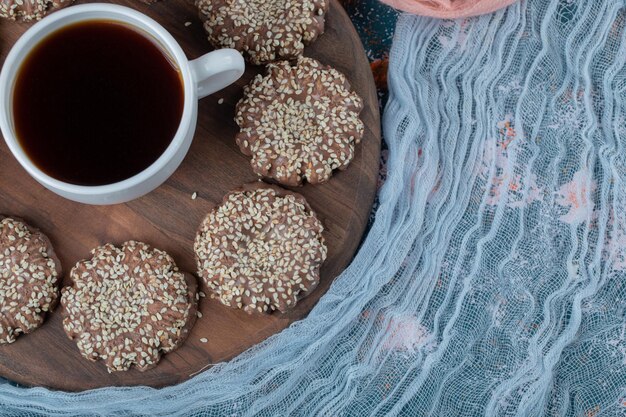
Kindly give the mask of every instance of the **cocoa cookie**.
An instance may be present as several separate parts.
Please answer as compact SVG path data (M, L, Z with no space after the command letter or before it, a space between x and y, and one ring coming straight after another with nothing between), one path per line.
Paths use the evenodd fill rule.
M189 274L179 271L173 259L167 253L140 242L130 241L119 247L109 244L91 250L92 258L78 262L69 274L73 285L63 288L61 300L64 315L63 326L69 338L75 340L82 355L92 361L103 359L109 372L127 370L134 364L141 372L157 365L162 354L173 351L183 343L195 321L197 309L197 286L195 278Z
M235 138L241 151L252 158L251 163L254 172L261 176L272 178L285 185L296 186L305 181L315 184L327 181L335 169L345 169L353 159L355 145L361 141L365 128L359 116L363 106L361 98L351 90L346 77L338 71L313 59L300 57L295 65L285 61L269 64L267 76L259 75L244 89L244 97L238 102L235 120L241 130Z
M11 20L20 19L18 20L26 21L39 20L45 16L48 12L65 7L73 3L74 0L0 0L0 17L7 18Z
M60 282L61 270L61 265L48 238L38 230L15 218L0 216L0 344L13 343L20 334L27 334L39 327L43 322L47 313L53 309L58 299L58 286Z
M249 313L256 312L285 311L295 306L298 298L311 292L319 283L319 270L327 255L327 250L322 236L323 226L302 195L257 181L237 189L225 196L222 203L209 212L200 227L194 245L198 267L198 273L217 298L225 305L242 309Z
M196 0L205 29L209 36L209 41L216 47L227 47L239 50L254 64L258 65L280 59L291 59L301 55L305 45L314 41L324 30L324 16L328 9L330 0Z

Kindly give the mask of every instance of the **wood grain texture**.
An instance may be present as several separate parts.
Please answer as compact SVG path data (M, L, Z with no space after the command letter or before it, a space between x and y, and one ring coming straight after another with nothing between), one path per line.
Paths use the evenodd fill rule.
M365 106L361 116L365 124L365 137L357 147L355 159L346 171L336 173L328 183L317 186L307 185L296 190L305 196L324 224L329 256L322 268L320 285L311 295L299 302L295 309L285 314L252 315L228 308L209 298L201 300L199 308L202 313L185 344L176 351L165 356L156 368L142 373L136 370L109 374L101 362L93 363L81 357L75 345L64 333L59 307L41 328L10 345L0 347L0 375L20 383L73 391L106 386L146 385L159 387L182 382L211 364L228 360L307 315L338 274L350 263L364 232L375 194L379 165L380 139L378 102L370 69L358 36L348 17L336 0L332 0L325 33L304 53L342 71L364 100ZM241 154L233 139L237 130L233 119L235 105L242 95L242 87L264 68L249 66L243 78L235 84L201 101L197 130L191 149L180 167L166 183L146 196L126 204L100 207L83 205L65 200L44 189L24 171L10 153L4 142L0 142L0 213L20 216L50 236L66 272L79 260L88 257L90 249L107 242L119 244L130 239L141 240L171 253L182 270L195 272L193 241L198 226L206 214L228 191L256 178L250 167L248 158ZM166 0L147 6L136 0L114 1L135 8L149 15L166 27L179 42L191 60L211 50L194 7L187 1ZM3 21L0 25L0 62L3 63L11 46L30 25ZM193 192L199 193L196 200L190 199Z

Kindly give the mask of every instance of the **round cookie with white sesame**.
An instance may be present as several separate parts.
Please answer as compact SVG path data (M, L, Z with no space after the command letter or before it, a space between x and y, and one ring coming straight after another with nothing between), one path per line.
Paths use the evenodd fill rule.
M73 3L74 0L0 0L0 17L6 18L12 20L18 20L26 21L39 20L51 11L65 7Z
M223 202L208 213L197 234L194 247L198 268L198 274L212 291L212 295L225 305L242 309L247 312L269 313L274 310L283 312L294 307L299 299L311 292L319 283L319 270L327 255L327 250L322 233L324 228L303 196L263 182L255 182L234 190L224 197Z
M142 242L128 241L120 247L108 244L96 248L91 252L92 258L78 262L69 274L73 285L63 288L61 300L64 315L63 326L69 338L75 340L82 355L89 360L104 360L108 371L126 371L133 365L142 372L156 366L163 354L173 351L185 341L196 319L197 309L197 284L194 277L179 270L171 256Z
M314 41L324 30L325 15L329 7L330 0L196 0L205 29L209 36L209 40L215 47L222 48L227 47L239 50L254 64L258 65L281 59L292 59L302 54L305 45Z
M254 172L263 177L271 178L282 184L292 186L300 185L305 181L314 184L327 181L335 169L345 170L355 156L355 147L363 137L364 125L359 116L363 106L362 99L350 89L350 84L342 73L311 58L300 57L295 64L285 61L269 64L267 75L258 75L244 90L244 97L238 102L235 120L241 130L236 137L237 144L244 154L252 157L251 164Z
M43 323L48 312L52 310L57 303L61 272L61 264L56 256L49 239L41 232L17 218L0 216L0 344L6 344L14 342L19 335L30 333Z

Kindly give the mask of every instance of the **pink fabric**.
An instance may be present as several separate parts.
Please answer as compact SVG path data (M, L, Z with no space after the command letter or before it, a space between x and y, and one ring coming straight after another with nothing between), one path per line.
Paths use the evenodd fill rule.
M397 9L411 13L421 15L442 18L457 18L473 16L489 13L512 4L518 0L380 0L383 2Z

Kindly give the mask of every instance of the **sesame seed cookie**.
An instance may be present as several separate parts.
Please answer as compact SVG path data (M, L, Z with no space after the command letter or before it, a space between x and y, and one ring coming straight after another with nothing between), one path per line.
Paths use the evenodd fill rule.
M311 58L300 57L295 65L285 61L269 64L267 76L259 75L244 89L244 97L238 102L235 120L241 130L235 138L243 154L252 156L251 164L254 172L261 176L271 178L285 185L296 186L305 181L315 184L327 181L335 169L345 170L354 157L356 144L360 143L364 132L364 126L359 116L363 106L362 99L351 89L346 77L338 71Z
M61 272L61 265L48 238L38 230L15 218L0 216L0 344L6 344L14 342L19 335L30 333L42 324L47 313L53 309L57 302Z
M64 309L63 326L69 338L75 340L82 355L92 361L103 359L109 372L127 370L134 364L141 372L156 366L162 354L173 351L183 343L195 321L197 310L197 285L194 276L179 271L173 259L167 253L140 242L130 241L118 247L108 243L91 251L92 259L79 261L69 274L73 285L62 290L61 303Z
M74 0L0 0L0 17L6 18L12 20L21 19L19 20L26 21L39 20L47 14L55 9L59 9L67 6L73 3Z
M302 195L260 182L256 182L237 189L225 196L222 203L209 212L200 227L194 245L198 267L198 274L221 302L228 306L242 309L249 313L256 312L266 313L275 310L283 312L295 306L298 298L311 292L319 283L319 269L328 254L322 233L323 226Z
M237 49L245 55L251 63L258 65L280 59L290 59L301 56L305 45L313 42L324 30L325 13L328 11L330 0L196 0L205 29L209 36L209 40L216 48L225 47Z

